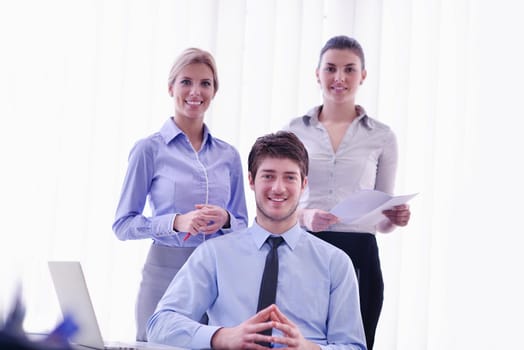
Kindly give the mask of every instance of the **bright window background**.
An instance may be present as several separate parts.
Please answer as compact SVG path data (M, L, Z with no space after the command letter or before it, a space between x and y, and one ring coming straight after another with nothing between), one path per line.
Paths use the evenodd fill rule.
M110 230L131 146L139 139L157 131L173 110L166 84L171 63L184 47L195 46L211 51L217 60L221 87L205 120L215 135L237 146L244 160L256 137L275 130L321 101L314 74L319 50L326 39L339 33L357 37L367 54L368 77L358 98L369 114L390 125L399 138L400 158L397 193L420 192L412 203L413 218L409 226L379 238L386 287L384 310L379 324L376 349L482 349L519 347L524 308L522 241L523 153L522 91L524 57L520 35L524 30L521 1L453 0L287 0L186 0L119 1L115 0L21 0L0 2L0 158L3 164L0 176L2 239L0 245L0 310L7 311L19 284L27 307L26 329L34 331L52 327L60 314L45 262L49 260L81 260L103 333L109 339L132 339L134 335L134 302L148 241L119 242ZM252 221L254 210L252 194L246 186Z

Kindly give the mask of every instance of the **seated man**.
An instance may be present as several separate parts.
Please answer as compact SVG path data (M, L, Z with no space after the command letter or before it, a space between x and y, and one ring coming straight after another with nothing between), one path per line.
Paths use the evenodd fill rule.
M262 349L267 346L301 349L365 349L365 339L360 313L357 281L350 258L341 250L313 236L299 227L297 217L297 205L307 183L308 159L307 150L293 133L281 131L258 138L251 150L248 158L249 184L254 193L257 208L255 221L251 227L207 241L196 249L172 281L148 323L148 339L153 342L189 348L238 349L245 348ZM267 282L266 271L273 271L278 282ZM273 296L266 297L267 284L273 284ZM207 326L198 322L206 312L209 319ZM279 237L280 243L272 243L268 237Z

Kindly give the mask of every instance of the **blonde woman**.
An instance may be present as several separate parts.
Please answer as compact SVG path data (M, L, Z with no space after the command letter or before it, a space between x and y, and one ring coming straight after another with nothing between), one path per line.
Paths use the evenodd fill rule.
M143 270L136 306L137 340L146 341L146 324L171 280L192 252L201 242L247 226L247 211L244 192L241 161L237 150L229 144L212 136L204 121L205 114L218 90L218 80L215 62L211 54L201 49L191 48L184 51L172 65L168 82L168 91L174 102L174 115L168 119L159 131L137 142L130 152L127 173L125 177L113 227L114 231L119 240L153 239ZM152 213L151 217L144 216L143 211L147 199Z

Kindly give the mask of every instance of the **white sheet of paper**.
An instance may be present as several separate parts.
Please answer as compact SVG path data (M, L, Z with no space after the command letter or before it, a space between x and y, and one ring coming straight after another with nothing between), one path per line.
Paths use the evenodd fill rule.
M417 193L407 195L393 196L380 191L370 190L362 190L351 195L331 209L331 213L339 217L342 222L347 224L376 225L386 217L381 212L394 206L404 204L417 195Z

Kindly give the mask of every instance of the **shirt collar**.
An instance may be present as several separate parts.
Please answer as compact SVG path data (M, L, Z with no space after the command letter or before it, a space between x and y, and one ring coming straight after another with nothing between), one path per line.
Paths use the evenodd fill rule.
M356 121L361 123L370 129L373 129L374 127L373 121L368 117L366 112L364 108L359 105L355 106L357 112L357 116ZM322 104L311 109L307 113L304 117L310 125L314 126L318 126L320 124L319 119L319 115L322 108Z
M184 135L183 131L177 126L172 117L170 117L164 124L160 130L160 134L166 144L168 144L180 135ZM204 124L204 128L203 143L211 142L212 136L206 124Z
M257 224L256 220L254 220L250 230L254 241L258 249L262 249L261 248L269 236L281 236L284 240L287 245L293 250L296 246L300 237L303 233L303 231L300 227L298 223L287 231L279 235L275 235L261 227L261 226Z

